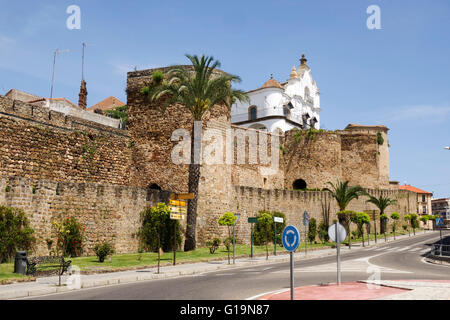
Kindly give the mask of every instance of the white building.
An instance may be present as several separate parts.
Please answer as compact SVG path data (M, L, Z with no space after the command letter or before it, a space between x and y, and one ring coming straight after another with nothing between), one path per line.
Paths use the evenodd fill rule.
M231 122L240 126L273 132L280 129L283 132L294 128L305 129L311 128L320 129L320 94L317 86L312 76L310 67L306 65L307 59L302 55L300 67L296 68L293 66L288 80L281 84L272 77L260 88L247 92L250 102L242 102L238 101L232 106L231 113Z

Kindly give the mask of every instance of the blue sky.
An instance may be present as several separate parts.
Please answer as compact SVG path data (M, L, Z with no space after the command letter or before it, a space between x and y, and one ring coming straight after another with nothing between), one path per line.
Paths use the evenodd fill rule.
M450 196L450 151L444 149L450 142L450 2L446 0L420 1L407 0L385 1L286 0L270 1L172 1L12 1L0 0L0 93L4 94L12 87L42 96L49 96L53 51L57 48L71 50L57 57L54 96L77 102L81 75L81 42L87 42L85 77L88 85L88 106L112 94L126 103L126 72L135 68L143 69L187 62L184 53L212 55L221 61L223 70L239 75L243 80L239 86L246 91L260 86L273 74L280 81L287 80L292 65L298 65L301 54L305 53L321 93L321 120L326 129L341 129L349 123L384 124L390 128L390 179L408 183L434 193L436 197ZM366 27L367 7L374 4L381 8L381 30L370 30ZM81 8L81 30L66 29L67 7L74 4Z

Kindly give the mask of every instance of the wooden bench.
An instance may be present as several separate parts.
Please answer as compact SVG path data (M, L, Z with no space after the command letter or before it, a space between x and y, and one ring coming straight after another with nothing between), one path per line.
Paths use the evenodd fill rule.
M42 256L40 257L34 257L27 259L27 269L26 274L35 276L37 274L44 275L48 275L53 274L62 275L67 271L71 264L71 260L65 261L64 257L58 256Z

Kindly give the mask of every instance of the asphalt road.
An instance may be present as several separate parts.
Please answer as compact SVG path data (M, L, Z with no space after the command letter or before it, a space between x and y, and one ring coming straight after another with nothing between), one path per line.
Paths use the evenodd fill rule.
M237 268L169 279L155 280L89 289L84 289L73 292L37 297L33 300L99 300L110 299L125 300L129 299L140 300L146 299L171 300L210 300L247 299L270 292L289 288L289 262L266 265ZM430 245L439 239L439 232L431 232L427 235L414 237L396 242L352 252L342 256L342 281L345 282L378 278L384 280L420 279L450 280L450 267L426 263L422 260L430 249ZM301 286L336 282L336 256L295 261L295 287ZM383 243L384 239L378 239L379 243Z

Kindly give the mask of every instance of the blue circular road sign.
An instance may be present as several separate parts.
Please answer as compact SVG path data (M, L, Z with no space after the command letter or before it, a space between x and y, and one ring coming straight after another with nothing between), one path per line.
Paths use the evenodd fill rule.
M282 235L282 242L285 249L290 252L295 251L298 247L300 243L300 233L296 227L291 225L288 226L284 228Z

